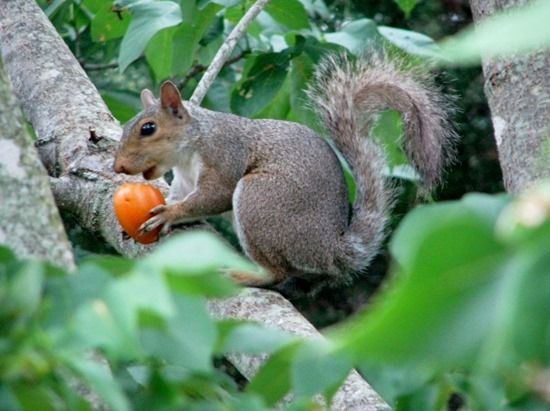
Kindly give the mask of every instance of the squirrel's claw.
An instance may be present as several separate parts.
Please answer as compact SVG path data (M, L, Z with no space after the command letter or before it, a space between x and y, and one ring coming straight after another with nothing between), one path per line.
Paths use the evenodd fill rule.
M166 224L166 219L161 215L157 215L152 217L140 226L139 230L140 234L144 234L148 233L152 231L158 227Z
M159 205L150 210L151 218L150 218L140 226L139 231L142 235L143 234L150 232L163 225L163 227L160 233L161 236L165 235L169 232L173 219L170 212L170 207L166 205Z

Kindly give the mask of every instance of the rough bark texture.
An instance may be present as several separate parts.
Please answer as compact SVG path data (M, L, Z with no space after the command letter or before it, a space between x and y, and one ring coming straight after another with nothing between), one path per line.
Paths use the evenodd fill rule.
M69 269L74 267L73 254L51 192L47 175L35 149L31 138L24 124L24 119L15 99L3 67L0 62L0 128L1 132L0 137L0 244L8 245L18 256L45 260Z
M0 9L0 49L5 66L12 80L15 92L27 116L37 132L41 158L50 174L58 205L76 215L81 225L91 231L101 235L124 256L135 256L147 251L145 247L138 246L131 240L123 240L111 206L112 193L116 186L129 178L112 174L112 165L114 149L121 134L121 129L104 104L96 90L45 16L33 0L4 0ZM287 323L296 325L289 332L300 333L302 328L314 329L285 299L265 290L256 290L243 293L237 298L215 302L215 311L218 315L251 318L263 312L262 318L256 318L265 323ZM341 392L347 394L339 400L342 405L334 409L389 409L386 403L355 373ZM260 364L250 357L240 356L233 358L238 369L246 369L249 377L256 372ZM353 404L372 404L371 408ZM237 313L234 308L237 304L240 308Z
M301 337L314 339L323 337L289 302L276 292L259 289L249 288L242 291L237 296L223 300L212 300L209 304L210 313L219 318L231 318L254 321ZM334 397L330 409L336 411L375 411L390 410L390 408L384 401L354 369ZM250 380L266 360L266 356L262 355L252 356L254 355L233 354L228 357L243 375Z
M485 92L490 106L498 151L506 189L511 192L519 192L540 179L550 177L550 51L541 51L527 55L503 58L483 58L483 68L485 80ZM470 0L471 7L475 21L479 21L497 12L529 3L529 0Z

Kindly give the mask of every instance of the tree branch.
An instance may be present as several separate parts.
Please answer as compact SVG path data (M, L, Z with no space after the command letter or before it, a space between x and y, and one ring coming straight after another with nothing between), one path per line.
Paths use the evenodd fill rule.
M115 62L113 63L99 64L82 62L81 64L83 68L87 71L99 71L118 68L119 64Z
M255 4L249 9L233 29L224 42L214 57L209 67L201 79L190 99L190 103L197 105L201 104L208 90L226 61L231 54L238 41L242 36L255 17L260 13L270 0L257 0Z
M0 61L0 128L2 132L0 136L0 204L0 244L7 244L19 257L28 257L48 261L53 264L60 265L70 270L75 267L71 246L68 240L48 183L47 175L32 144L32 140L24 125L23 116L16 102L7 77Z

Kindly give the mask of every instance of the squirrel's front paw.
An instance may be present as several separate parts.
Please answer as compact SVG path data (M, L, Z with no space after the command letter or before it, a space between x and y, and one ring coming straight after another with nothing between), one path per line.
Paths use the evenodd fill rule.
M170 229L170 227L175 221L177 217L175 211L174 206L168 205L159 205L150 210L150 214L153 216L140 226L139 231L142 234L144 234L152 231L158 227L163 226L160 234L163 235L167 234Z

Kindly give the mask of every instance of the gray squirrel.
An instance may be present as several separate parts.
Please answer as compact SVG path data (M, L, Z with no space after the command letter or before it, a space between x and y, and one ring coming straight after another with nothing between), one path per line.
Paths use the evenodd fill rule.
M336 147L349 163L357 182L356 200L351 211L342 168L333 148L309 128L292 122L267 119L250 119L230 114L211 111L183 101L176 86L168 80L162 84L158 101L147 88L141 94L144 110L126 124L114 164L116 173L141 174L148 180L160 177L171 168L174 172L168 204L151 209L151 217L140 229L147 233L161 225L166 232L171 225L216 215L233 209L235 231L246 254L266 271L262 277L230 270L229 275L237 282L246 285L264 286L294 277L330 276L339 281L365 269L380 249L392 203L393 192L383 174L385 163L383 152L370 134L375 115L389 107L401 112L404 120L404 145L406 153L420 175L427 191L439 182L442 168L449 160L455 135L448 119L449 104L425 74L390 59L382 51L354 60L340 55L327 57L319 64L308 92L311 101ZM182 200L181 193L188 193Z

